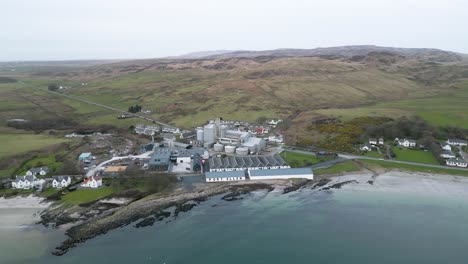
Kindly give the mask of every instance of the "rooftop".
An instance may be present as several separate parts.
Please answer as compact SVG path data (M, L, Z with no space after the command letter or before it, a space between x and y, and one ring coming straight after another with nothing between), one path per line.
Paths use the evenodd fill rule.
M254 176L265 176L286 175L302 175L313 174L312 169L308 168L293 168L289 169L283 169L263 170L249 170L249 175Z

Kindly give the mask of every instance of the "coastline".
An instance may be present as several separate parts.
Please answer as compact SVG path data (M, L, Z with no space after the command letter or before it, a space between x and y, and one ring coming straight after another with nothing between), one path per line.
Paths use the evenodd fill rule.
M69 208L50 207L51 203L44 202L43 198L33 196L8 198L0 198L0 209L28 208L41 210L41 219L39 223L47 227L49 226L66 234L66 239L52 254L60 256L79 244L117 228L133 225L138 228L152 225L156 221L161 221L170 217L176 218L179 212L186 212L213 196L225 194L222 199L226 201L231 201L243 199L243 195L259 190L263 190L287 193L303 189L322 191L330 191L334 189L340 189L346 185L346 190L353 191L384 191L392 193L407 192L425 193L429 190L433 193L441 195L454 195L458 197L468 198L468 178L462 176L393 170L373 171L365 169L359 171L318 176L313 180L274 180L216 183L197 183L191 191L179 188L170 192L155 194L140 198L107 197L86 205Z

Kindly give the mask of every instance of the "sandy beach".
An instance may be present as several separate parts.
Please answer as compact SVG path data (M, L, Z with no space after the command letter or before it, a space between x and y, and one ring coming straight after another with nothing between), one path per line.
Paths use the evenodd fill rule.
M2 197L0 197L0 209L11 209L15 208L32 209L36 209L47 208L50 204L51 203L44 202L44 198L37 197L30 195L31 196L23 197L15 197L6 199Z

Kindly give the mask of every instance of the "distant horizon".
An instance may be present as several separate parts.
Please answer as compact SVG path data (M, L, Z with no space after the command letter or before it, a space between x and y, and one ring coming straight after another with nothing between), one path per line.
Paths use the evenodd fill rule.
M15 0L2 3L1 24L6 25L0 32L0 61L59 61L82 60L124 60L167 57L199 51L223 50L271 50L281 47L304 49L362 44L371 44L379 46L417 48L428 46L443 50L468 54L468 35L464 34L468 20L468 2L457 0L325 0L254 0L221 1L213 0L174 0L170 1L156 0L90 0L70 1L48 0L35 1L27 0Z
M176 55L172 55L156 57L138 57L116 58L95 58L73 59L59 59L49 60L45 59L29 60L0 60L0 63L10 63L33 62L62 62L85 61L119 61L157 59L175 59L197 53L205 53L221 51L225 51L225 55L234 52L261 52L265 51L286 50L310 50L331 48L346 47L363 47L367 46L374 47L390 48L407 49L417 49L438 50L442 51L451 52L462 55L468 55L468 53L465 53L456 51L430 47L411 47L389 46L384 45L364 44L350 44L352 45L330 46L323 46L311 48L286 48L264 49L225 49L203 50L197 50Z

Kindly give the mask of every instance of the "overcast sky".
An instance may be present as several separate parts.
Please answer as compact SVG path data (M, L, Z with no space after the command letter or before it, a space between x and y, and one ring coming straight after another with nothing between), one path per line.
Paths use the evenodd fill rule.
M0 9L0 61L29 60L109 59L114 58L146 58L179 55L189 52L228 49L261 50L283 48L309 48L364 44L385 46L438 48L457 52L468 53L468 1L464 0L232 0L25 0L1 0Z

